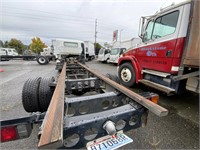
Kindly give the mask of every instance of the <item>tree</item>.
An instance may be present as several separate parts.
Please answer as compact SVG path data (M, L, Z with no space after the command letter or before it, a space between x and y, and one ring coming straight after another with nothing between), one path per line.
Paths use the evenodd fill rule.
M2 47L7 48L8 46L8 41L5 41L4 44L4 46Z
M0 39L0 47L4 47L2 46L4 45L2 41Z
M102 47L99 43L96 43L94 44L95 48L95 55L98 55L99 51Z
M23 54L21 53L25 50L25 46L21 41L14 38L12 38L7 44L6 41L4 46L7 47L11 48L15 48L19 54Z
M37 38L33 38L32 41L32 42L29 47L30 47L30 49L34 52L40 54L38 53L42 52L43 48L44 48L48 47L44 44L46 43L43 43L39 37L35 37Z

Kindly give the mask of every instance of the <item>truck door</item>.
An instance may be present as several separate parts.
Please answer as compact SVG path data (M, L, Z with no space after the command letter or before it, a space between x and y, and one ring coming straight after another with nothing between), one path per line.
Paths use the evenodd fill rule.
M173 54L175 50L176 45L178 38L179 27L180 25L181 8L177 8L162 14L156 17L152 17L148 22L146 28L145 33L143 37L143 41L142 45L138 47L137 53L137 57L140 64L143 69L150 69L169 73L171 70L172 63L173 59Z

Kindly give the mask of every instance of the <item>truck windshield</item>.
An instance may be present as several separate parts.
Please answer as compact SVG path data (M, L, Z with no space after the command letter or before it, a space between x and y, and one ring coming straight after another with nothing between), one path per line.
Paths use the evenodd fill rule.
M99 54L103 54L105 49L100 49L99 52Z
M111 49L111 51L110 55L115 55L119 53L119 48L113 48L115 49Z
M64 46L69 47L78 47L78 43L72 42L64 42Z

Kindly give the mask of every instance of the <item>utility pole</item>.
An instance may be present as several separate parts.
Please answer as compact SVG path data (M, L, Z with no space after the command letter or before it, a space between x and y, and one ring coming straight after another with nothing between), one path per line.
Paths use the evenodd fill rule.
M123 30L122 28L120 31L120 49L121 47L121 33Z
M95 19L95 42L94 45L95 43L94 49L95 47L95 55L96 53L96 44L97 32L97 19Z

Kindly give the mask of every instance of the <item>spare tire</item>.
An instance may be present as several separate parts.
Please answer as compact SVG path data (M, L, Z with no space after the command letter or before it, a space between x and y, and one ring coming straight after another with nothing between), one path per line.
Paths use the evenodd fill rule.
M55 81L55 78L53 77L44 77L46 78L42 78L40 82L39 89L39 103L41 110L41 112L43 112L47 111L49 105L55 88L52 89L50 86L50 82L51 83Z
M41 79L41 77L37 77L37 78L28 79L25 83L23 87L22 94L22 103L25 110L25 111L29 112L33 112L40 111L40 108L38 100L38 92L39 86Z
M42 55L39 56L36 58L38 63L41 65L45 65L49 63L48 58L44 56L40 56Z

